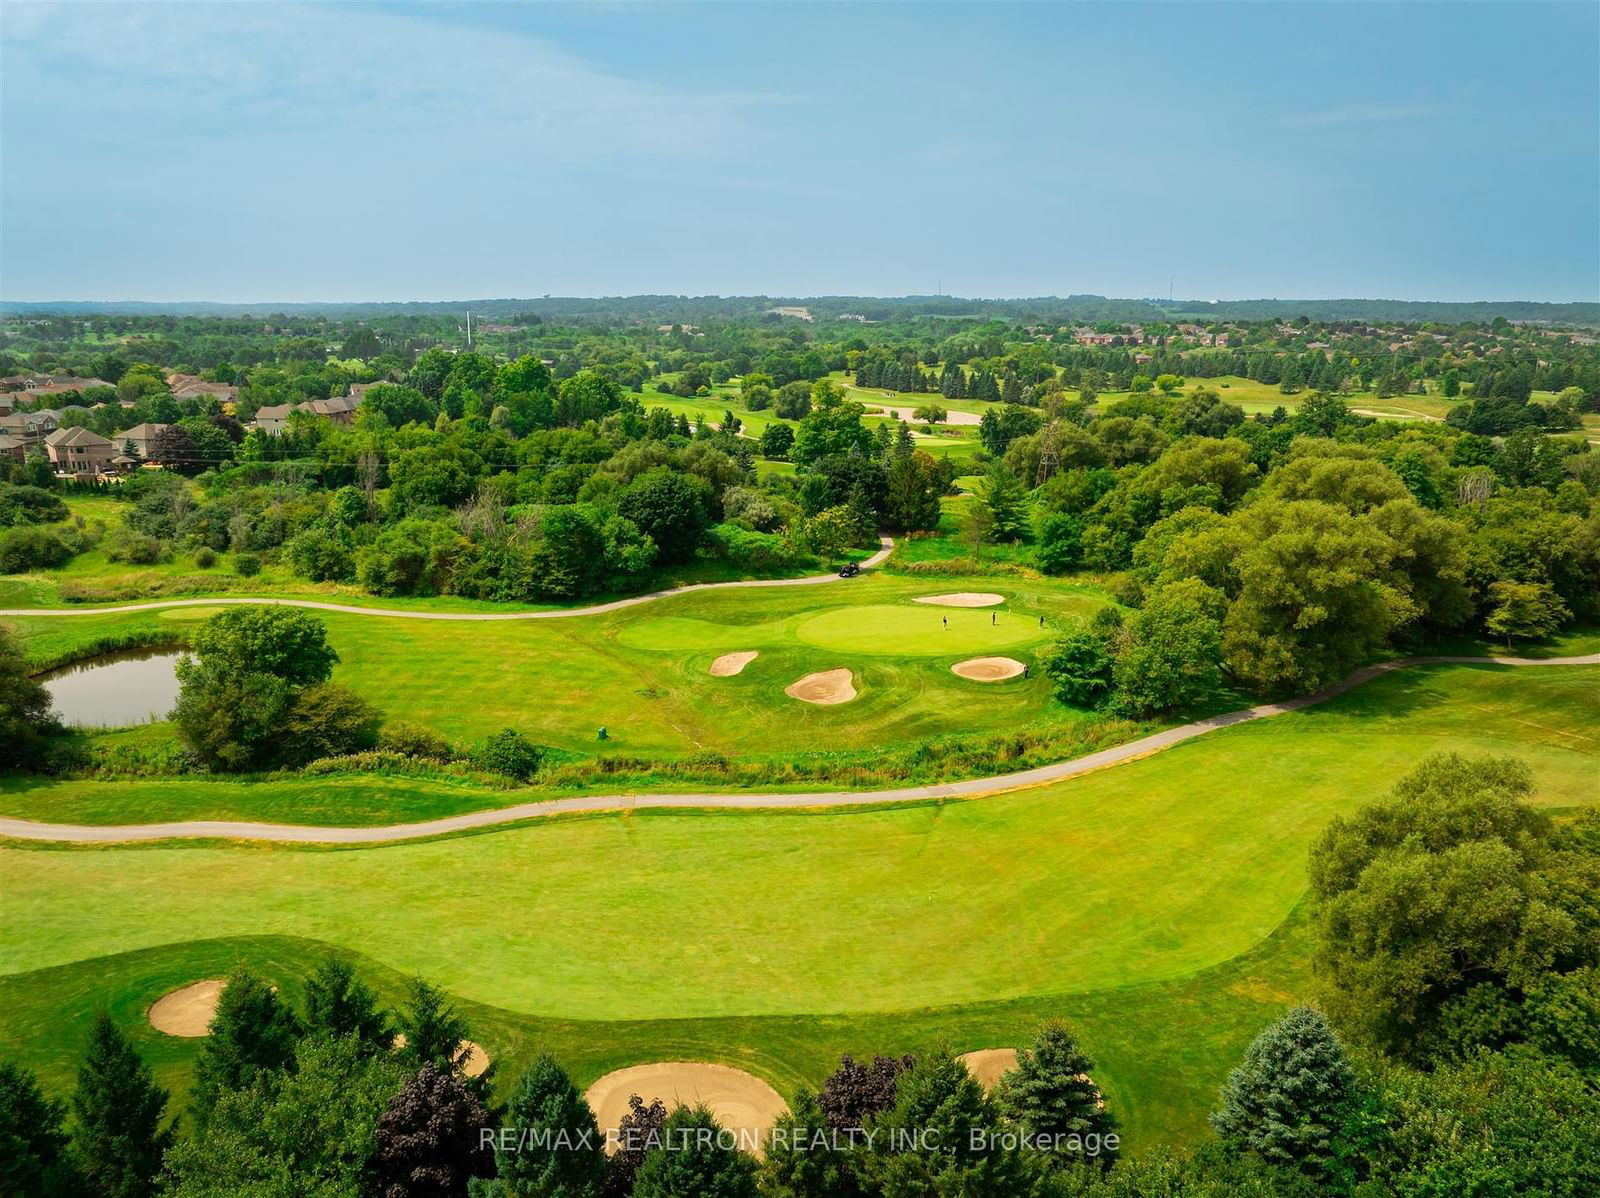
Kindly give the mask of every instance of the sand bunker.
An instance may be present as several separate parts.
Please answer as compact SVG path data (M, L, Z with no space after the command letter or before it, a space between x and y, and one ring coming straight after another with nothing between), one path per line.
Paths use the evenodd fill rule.
M851 672L847 667L806 675L786 688L785 693L791 697L806 702L819 705L834 705L850 701L857 697Z
M1001 1076L1016 1066L1018 1054L1015 1048L993 1048L973 1051L959 1055L957 1059L963 1063L972 1075L986 1091L991 1091L998 1082Z
M924 604L953 607L978 608L998 605L1005 601L1005 596L994 593L968 592L959 592L940 595L916 597L913 602Z
M215 1013L226 980L219 978L200 981L173 991L158 999L151 1007L148 1015L149 1021L155 1029L169 1035L188 1038L203 1037L209 1034L209 1025Z
M915 417L916 407L921 405L901 405L877 402L869 400L864 402L868 409L868 418L877 413L873 409L913 424L920 429L924 423ZM937 423L947 426L963 426L976 427L981 424L981 416L975 413L947 410L944 419Z
M477 1077L486 1072L490 1064L490 1059L484 1049L474 1041L464 1040L462 1044L468 1051L467 1058L461 1070L466 1077ZM405 1047L408 1038L402 1033L397 1033L394 1038L392 1048L397 1051Z
M1023 663L1012 658L1000 656L993 656L969 659L951 666L952 672L963 678L978 682L994 682L1016 677L1022 674L1025 668Z
M682 1105L705 1104L720 1124L741 1136L741 1146L751 1148L764 1140L787 1105L770 1085L746 1072L729 1066L690 1062L662 1062L620 1069L602 1077L591 1086L585 1096L594 1113L603 1135L614 1132L629 1109L629 1097L636 1094L647 1103L659 1098L670 1110Z
M737 675L752 661L759 655L759 651L741 651L721 655L714 660L709 669L710 676L725 677Z

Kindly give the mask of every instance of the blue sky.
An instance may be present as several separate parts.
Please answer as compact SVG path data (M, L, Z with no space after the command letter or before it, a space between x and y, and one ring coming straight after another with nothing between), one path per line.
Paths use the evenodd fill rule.
M0 298L15 299L373 300L644 292L750 294L1164 295L1198 298L1306 297L1593 300L1600 296L1600 5L1519 3L607 4L561 5L8 4L0 5Z

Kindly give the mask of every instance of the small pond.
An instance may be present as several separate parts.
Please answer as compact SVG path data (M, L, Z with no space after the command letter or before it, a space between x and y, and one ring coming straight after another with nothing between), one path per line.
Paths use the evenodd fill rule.
M53 708L66 725L85 727L116 727L165 719L175 704L180 690L174 667L183 651L174 649L124 651L81 660L38 676L53 700Z

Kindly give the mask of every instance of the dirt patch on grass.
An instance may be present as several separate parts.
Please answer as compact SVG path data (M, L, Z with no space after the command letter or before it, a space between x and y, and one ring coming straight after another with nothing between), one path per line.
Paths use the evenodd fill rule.
M170 992L153 1003L148 1014L149 1021L156 1030L168 1035L189 1038L203 1037L209 1034L209 1025L215 1013L226 980L218 978L203 980Z
M915 597L914 602L940 606L970 608L979 608L999 605L1005 601L1005 596L995 593L973 592L958 592L939 595Z
M659 1098L670 1110L683 1105L705 1104L721 1125L739 1135L742 1148L753 1148L764 1141L788 1105L770 1085L745 1071L725 1065L691 1062L661 1062L620 1069L598 1079L585 1094L603 1135L614 1132L629 1109L629 1097L636 1094L647 1104Z
M958 1059L986 1091L992 1091L1002 1075L1016 1066L1018 1054L1015 1048L990 1048L959 1054Z
M847 667L806 675L786 688L785 693L792 698L818 705L835 705L850 701L857 697L851 672Z
M976 658L957 663L951 667L952 672L962 678L978 682L996 682L1019 676L1025 671L1024 663L1008 657L993 656Z
M1295 999L1294 995L1274 985L1264 978L1251 977L1235 983L1228 988L1228 993L1260 1003L1272 1005L1293 1003Z
M752 661L759 655L759 651L741 651L721 655L714 660L709 669L710 676L725 677L737 675Z

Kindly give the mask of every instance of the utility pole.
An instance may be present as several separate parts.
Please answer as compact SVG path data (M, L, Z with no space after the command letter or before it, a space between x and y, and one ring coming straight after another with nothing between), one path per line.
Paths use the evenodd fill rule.
M470 351L472 347L472 339L471 318L470 309L466 314L466 337L467 349Z

